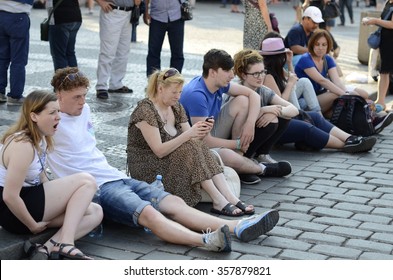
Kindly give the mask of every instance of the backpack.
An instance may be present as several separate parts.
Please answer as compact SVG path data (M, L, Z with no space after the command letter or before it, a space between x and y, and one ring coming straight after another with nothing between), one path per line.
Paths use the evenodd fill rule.
M373 124L373 115L368 103L365 99L359 96L353 95L344 95L337 98L333 103L332 116L330 122L339 128L352 135L365 136L369 136L375 134L375 130Z

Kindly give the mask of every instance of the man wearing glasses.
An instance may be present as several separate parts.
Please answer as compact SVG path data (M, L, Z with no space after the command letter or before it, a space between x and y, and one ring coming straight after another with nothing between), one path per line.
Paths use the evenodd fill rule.
M269 231L275 226L279 218L278 212L273 210L241 220L226 220L207 214L189 206L180 198L150 184L129 177L117 169L109 165L103 153L97 148L93 125L90 116L90 107L85 102L89 80L76 68L65 68L57 70L51 82L58 97L61 114L61 119L54 137L55 143L54 150L48 153L48 164L55 177L61 177L65 174L72 174L82 171L90 173L96 180L98 187L99 201L104 211L105 218L131 227L144 227L149 229L160 238L171 243L201 247L207 250L221 252L231 252L231 233L241 240L246 242L255 239ZM202 233L203 229L207 233Z
M320 9L314 6L310 6L303 12L302 22L294 25L289 31L287 35L284 40L285 46L286 47L292 50L293 54L292 62L294 67L295 67L300 58L302 54L308 52L307 43L308 45L308 40L314 31L319 27L319 23L324 22Z
M250 145L253 141L256 127L256 122L260 112L260 97L255 91L236 83L230 83L234 76L234 62L231 56L223 50L212 49L205 54L204 59L202 76L197 76L184 86L180 101L186 111L189 121L191 125L199 121L203 121L208 117L214 117L214 126L209 135L205 137L206 144L211 148L216 148L222 159L224 164L236 170L243 184L255 184L261 181L260 176L265 177L281 177L287 175L291 172L291 168L289 164L283 167L281 163L274 162L266 163L258 163L247 157L243 156L247 151ZM248 73L258 77L263 76L265 71L254 73Z

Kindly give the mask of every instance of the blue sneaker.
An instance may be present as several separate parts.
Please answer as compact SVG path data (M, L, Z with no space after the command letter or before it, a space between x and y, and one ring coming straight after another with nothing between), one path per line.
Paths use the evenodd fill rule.
M234 232L237 238L245 242L258 238L259 236L268 232L276 225L279 219L279 214L277 210L271 210L259 215L255 215L245 219L240 220L236 226Z

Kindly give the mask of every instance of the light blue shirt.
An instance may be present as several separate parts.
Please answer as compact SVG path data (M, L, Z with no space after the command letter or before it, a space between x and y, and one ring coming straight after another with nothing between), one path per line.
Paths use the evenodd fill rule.
M168 22L172 22L180 19L181 17L180 6L179 0L151 0L150 3L150 15L154 20L166 23Z

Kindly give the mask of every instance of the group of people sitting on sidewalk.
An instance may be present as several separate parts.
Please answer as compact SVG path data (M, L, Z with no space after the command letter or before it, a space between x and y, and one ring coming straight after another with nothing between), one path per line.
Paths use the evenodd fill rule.
M278 144L295 143L295 147L319 149L331 148L350 153L371 151L377 140L375 136L352 135L332 125L324 117L329 111L332 96L357 94L365 98L363 91L346 92L345 86L335 80L335 63L328 55L331 44L327 32L315 31L309 40L308 52L301 57L293 73L292 52L284 46L284 39L275 33L269 33L261 44L261 50L242 49L232 57L224 50L212 49L204 55L202 73L186 84L180 72L173 68L155 71L149 78L146 98L138 102L130 117L128 128L127 159L128 175L109 165L103 153L97 148L90 108L85 102L89 86L89 79L76 66L56 70L51 82L55 92L35 91L26 96L19 119L5 134L0 141L0 226L13 233L39 233L48 228L60 228L45 244L24 243L29 259L93 259L75 247L74 243L99 225L103 218L132 227L147 227L158 237L170 243L201 247L211 251L231 252L231 233L244 243L253 240L273 229L279 219L279 211L272 209L257 215L253 205L246 204L230 191L221 167L213 157L210 149L216 150L225 165L234 168L244 184L256 184L266 177L284 177L292 172L291 164L285 160L277 161L270 156L271 149ZM232 217L252 215L242 219L225 219L202 212L193 207L201 201L201 189L207 192L213 200L211 212ZM157 174L163 175L164 190L151 185ZM393 120L388 115L383 117L380 131ZM46 164L56 179L50 180L46 173ZM315 94L318 88L326 89L323 93ZM99 196L99 204L94 202L94 196ZM240 79L238 83L233 82L235 75ZM327 70L323 64L323 59L327 59ZM332 81L327 81L326 72Z

